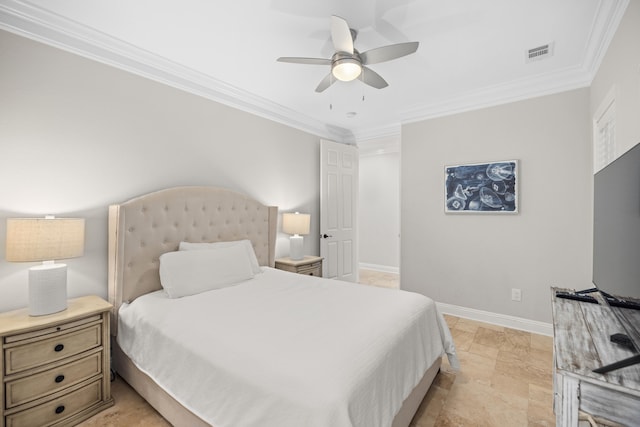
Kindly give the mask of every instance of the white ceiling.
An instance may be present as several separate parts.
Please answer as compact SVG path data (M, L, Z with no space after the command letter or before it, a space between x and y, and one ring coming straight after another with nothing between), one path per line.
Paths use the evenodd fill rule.
M196 0L0 0L0 27L163 82L334 140L349 142L396 135L403 123L589 85L629 0L314 0L244 0L218 1ZM354 46L361 52L375 47L407 41L420 41L417 53L389 62L369 66L386 79L390 86L378 91L359 82L338 82L319 95L313 90L329 71L329 67L275 62L279 56L330 57L333 52L330 40L330 15L343 16L358 33ZM554 56L529 63L525 61L526 50L553 42Z

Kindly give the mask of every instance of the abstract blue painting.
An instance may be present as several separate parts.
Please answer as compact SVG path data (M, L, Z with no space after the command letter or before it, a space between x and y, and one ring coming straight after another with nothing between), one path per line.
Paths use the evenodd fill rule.
M518 213L517 175L518 171L518 162L514 160L477 164L470 164L445 167L445 213Z

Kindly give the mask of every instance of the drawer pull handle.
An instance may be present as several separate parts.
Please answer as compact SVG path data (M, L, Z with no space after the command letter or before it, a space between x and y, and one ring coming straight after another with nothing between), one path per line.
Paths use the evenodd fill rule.
M55 382L57 383L61 383L65 378L65 376L63 375L58 375L57 377L56 375Z
M60 414L65 410L65 406L63 405L59 405L61 406L56 407L55 412L56 414Z
M58 352L62 351L64 349L64 345L63 344L59 344L54 347L54 349L57 353Z

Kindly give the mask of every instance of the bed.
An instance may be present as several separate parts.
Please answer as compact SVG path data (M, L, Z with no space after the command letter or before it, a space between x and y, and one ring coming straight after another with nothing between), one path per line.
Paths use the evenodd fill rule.
M441 357L447 353L451 365L457 367L455 349L448 328L432 300L417 294L305 276L274 269L278 209L233 191L214 187L177 187L150 193L109 207L109 298L112 305L113 369L174 426L336 426L408 426L440 367ZM205 286L221 277L222 285L209 289L182 287L186 277L207 278L209 273L217 278L204 281ZM222 270L235 273L224 276Z

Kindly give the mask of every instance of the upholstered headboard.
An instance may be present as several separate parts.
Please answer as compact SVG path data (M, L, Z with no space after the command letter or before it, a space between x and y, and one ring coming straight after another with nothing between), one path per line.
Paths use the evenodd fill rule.
M247 239L251 241L260 265L274 266L277 217L277 207L267 206L240 193L216 187L177 187L146 194L109 208L109 257L108 264L109 298L114 307L112 319L112 334L117 333L117 311L123 302L129 302L144 294L161 289L159 274L159 256L166 252L177 251L180 241L203 242L229 241Z

